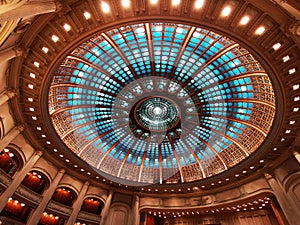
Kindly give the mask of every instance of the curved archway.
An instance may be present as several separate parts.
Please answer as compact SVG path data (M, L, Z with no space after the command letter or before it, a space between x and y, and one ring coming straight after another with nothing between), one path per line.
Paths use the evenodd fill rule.
M22 168L25 163L25 158L24 156L17 146L12 145L8 145L3 151L0 152L0 167L3 171L11 176L13 176L16 172Z
M100 199L99 198L90 196L85 198L82 205L81 210L86 212L98 215L100 215L104 205L104 202Z
M72 206L72 205L76 199L77 198L77 194L76 193L72 188L63 186L59 186L55 191L51 199L55 201L68 206Z
M47 187L49 186L50 182L48 178L42 173L40 171L32 170L26 175L22 182L22 184L33 191L37 193L42 194Z

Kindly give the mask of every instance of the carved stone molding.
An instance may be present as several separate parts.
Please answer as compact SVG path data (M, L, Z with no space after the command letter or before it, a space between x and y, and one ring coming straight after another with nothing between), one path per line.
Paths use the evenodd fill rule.
M79 211L78 218L79 219L81 219L86 221L99 223L100 221L100 215L97 215L86 212L81 211L80 213Z
M42 198L42 196L26 187L22 185L21 185L17 188L16 192L22 196L23 197L27 199L29 199L27 200L35 203L35 204L39 204L41 202Z
M0 216L0 224L3 225L23 225L23 223L19 222L16 221L11 219L4 216Z
M48 204L47 208L60 214L63 214L68 216L71 215L73 209L70 207L59 203L52 200L48 203Z

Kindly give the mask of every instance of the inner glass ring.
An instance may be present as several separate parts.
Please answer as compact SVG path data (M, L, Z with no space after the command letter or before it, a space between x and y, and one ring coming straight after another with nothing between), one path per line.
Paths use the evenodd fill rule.
M180 119L180 112L177 105L172 101L168 99L160 97L150 97L142 99L133 109L134 113L135 121L141 126L145 129L156 132L160 132L167 131L173 128L177 125Z

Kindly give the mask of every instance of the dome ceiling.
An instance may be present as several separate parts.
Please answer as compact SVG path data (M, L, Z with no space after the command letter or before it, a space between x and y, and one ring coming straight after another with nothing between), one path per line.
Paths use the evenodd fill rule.
M206 29L182 24L158 23L143 23L119 26L108 31L96 34L72 50L57 68L50 83L48 102L49 113L53 127L63 143L74 153L92 166L95 170L103 175L108 174L121 179L133 185L147 184L180 183L196 181L221 173L243 161L258 149L269 133L275 116L275 95L268 75L260 63L247 50L228 37Z

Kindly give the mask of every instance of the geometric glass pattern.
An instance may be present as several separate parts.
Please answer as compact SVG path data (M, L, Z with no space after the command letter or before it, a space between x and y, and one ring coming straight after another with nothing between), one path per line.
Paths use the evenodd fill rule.
M270 130L275 116L275 94L268 75L262 66L249 51L228 37L209 30L188 25L172 23L141 23L121 26L105 32L98 33L72 50L56 69L49 90L48 108L53 127L65 145L74 153L89 164L102 175L109 174L133 185L146 184L179 183L195 181L218 174L238 164L259 148Z

